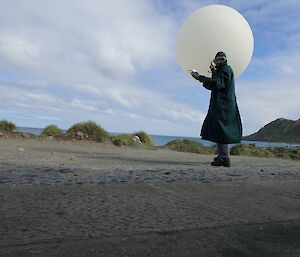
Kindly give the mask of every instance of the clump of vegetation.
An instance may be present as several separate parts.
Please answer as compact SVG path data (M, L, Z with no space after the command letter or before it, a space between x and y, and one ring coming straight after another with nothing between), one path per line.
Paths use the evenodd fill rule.
M87 121L89 122L83 122L77 123L72 126L67 130L67 134L72 135L81 136L85 138L89 138L97 141L98 142L105 142L109 140L110 138L110 134L99 125L96 123L92 121Z
M180 139L176 139L166 144L164 147L165 148L171 149L182 152L187 152L203 154L215 154L216 152L216 148L215 144L214 146L207 147L200 143L200 142L192 140Z
M283 158L285 159L300 160L300 147L295 148L285 147L272 147L267 149L277 157Z
M0 130L3 131L7 132L11 132L15 130L16 130L16 125L13 123L6 120L1 120L0 123Z
M147 146L153 147L154 145L154 144L151 138L146 132L142 131L138 132L136 132L132 134L122 134L114 136L111 137L111 140L115 145L120 146L124 145L127 146L139 146L143 148L143 147ZM140 142L136 142L134 139L135 135L136 136L139 138Z
M146 132L142 131L137 131L139 132L136 132L132 135L134 136L138 136L141 142L149 146L154 146L154 144L151 138Z
M58 135L63 133L63 132L58 126L54 125L50 125L45 128L44 129L41 134L40 136L43 137L49 136L53 136Z
M257 147L256 146L255 144L237 144L231 148L230 153L232 155L244 156L263 157L274 157L274 155L269 151L265 149Z
M120 139L115 139L114 141L113 139L113 144L120 147L126 144Z
M300 160L300 149L299 147L295 148L285 147L272 147L264 149L262 148L256 147L256 145L254 144L237 144L231 148L230 153L232 155L246 156L263 157L269 157L280 158L296 160Z
M114 145L118 146L122 146L124 145L126 146L130 146L134 144L133 140L132 142L133 135L131 134L123 134L119 135L113 136L111 137L111 141L112 141Z

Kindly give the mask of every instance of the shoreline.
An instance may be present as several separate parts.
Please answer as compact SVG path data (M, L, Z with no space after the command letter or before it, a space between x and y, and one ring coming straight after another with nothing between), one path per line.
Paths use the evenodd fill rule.
M163 135L149 135L152 139L154 142L156 146L162 146L173 140L181 138L182 139L193 140L199 142L200 142L206 146L210 146L214 144L212 142L200 139L200 137L175 136ZM300 142L281 142L259 141L247 141L242 140L242 143L251 144L252 142L256 144L259 147L275 147L273 146L282 147L300 147ZM23 133L32 133L37 136L44 130L41 128L18 127L17 127L17 131ZM129 133L124 133L110 132L111 135L126 134L131 134Z

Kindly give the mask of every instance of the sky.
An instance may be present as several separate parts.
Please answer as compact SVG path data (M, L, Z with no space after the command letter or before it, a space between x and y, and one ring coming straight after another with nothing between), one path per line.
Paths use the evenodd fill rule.
M210 4L221 4L234 8L245 17L252 29L254 37L254 52L250 64L241 76L236 79L236 94L243 125L243 135L252 134L268 123L278 118L284 118L296 120L300 119L300 74L298 70L300 57L300 0L229 0L225 1L197 0L62 0L0 0L0 120L6 119L21 127L32 127L43 128L53 123L63 129L67 129L75 123L92 120L110 132L131 133L142 130L154 135L164 135L198 137L209 106L210 92L202 87L200 83L188 77L179 66L176 56L176 41L178 30L186 18L197 9Z

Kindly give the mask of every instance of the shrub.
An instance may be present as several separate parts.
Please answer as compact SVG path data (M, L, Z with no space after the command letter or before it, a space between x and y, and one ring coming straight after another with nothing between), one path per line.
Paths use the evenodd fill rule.
M133 135L133 136L137 136L139 137L141 142L149 146L154 146L154 144L151 138L146 132L142 131L137 131L139 132L135 132Z
M113 139L113 144L120 147L124 145L126 145L126 141L125 143L122 139L115 139L114 141Z
M155 147L153 142L150 136L145 133L146 132L140 131L142 132L138 132L131 134L122 134L114 136L111 137L111 140L115 145L120 146L124 145L127 146L131 146L140 148L145 149L157 149L157 147ZM136 135L137 136L140 138L141 143L136 142L135 143L133 139Z
M287 159L300 160L300 148L298 147L293 148L287 147L273 147L271 148L267 149L277 157L283 158Z
M230 153L232 155L245 156L264 157L272 157L274 156L272 152L268 151L268 150L257 147L256 146L255 144L237 144L231 148Z
M46 127L42 132L40 136L43 137L48 136L52 136L60 134L64 133L63 132L60 128L55 125L50 125Z
M133 145L135 143L132 141L133 135L131 134L122 134L120 135L112 136L111 139L113 143L114 144L118 146L126 145L127 146Z
M89 122L83 122L77 123L72 126L67 130L67 134L74 135L82 134L83 136L87 138L91 138L97 141L98 142L104 142L110 139L110 137L109 133L96 123L92 121L87 121Z
M13 123L6 120L1 120L0 123L0 130L8 132L12 132L12 131L16 130L16 125Z
M215 154L216 150L216 146L215 145L213 146L207 147L200 143L200 142L192 140L181 139L177 139L168 143L164 146L165 148L172 149L177 151L186 152L196 153L203 154Z

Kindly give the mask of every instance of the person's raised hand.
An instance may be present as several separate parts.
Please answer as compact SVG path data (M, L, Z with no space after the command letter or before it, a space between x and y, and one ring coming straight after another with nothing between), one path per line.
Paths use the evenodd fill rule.
M200 76L198 72L195 70L191 70L190 73L194 78L198 80L199 76Z
M206 78L206 77L202 75L198 75L197 81L198 80L201 82L205 82Z

